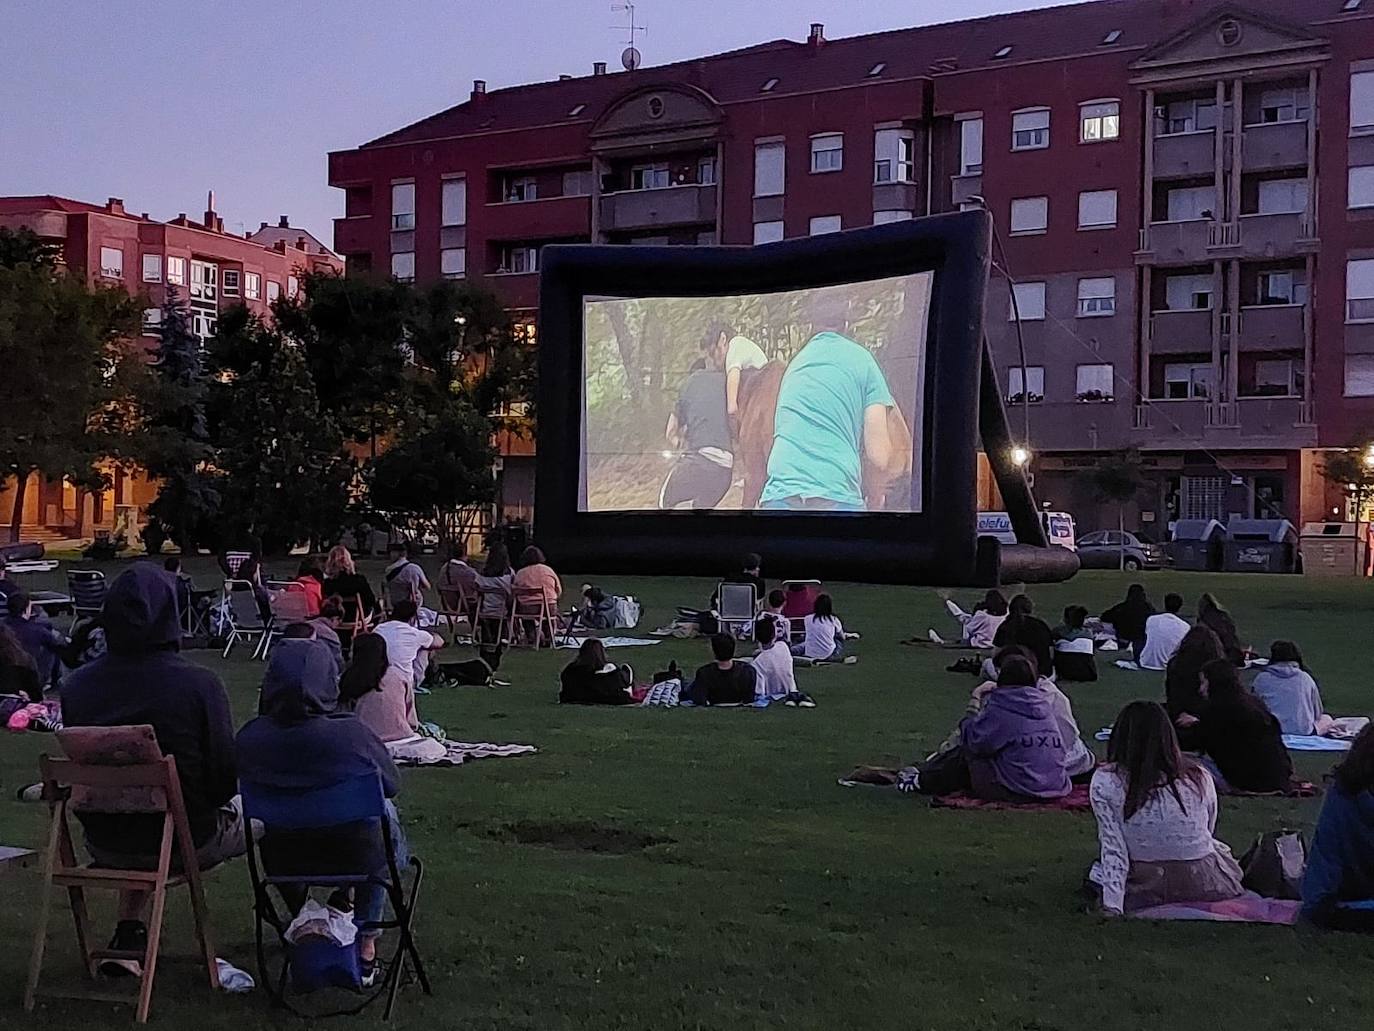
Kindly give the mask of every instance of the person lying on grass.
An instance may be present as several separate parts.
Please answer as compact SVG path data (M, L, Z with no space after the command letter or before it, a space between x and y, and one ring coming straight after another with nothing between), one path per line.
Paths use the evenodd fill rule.
M1293 779L1292 760L1283 742L1279 722L1260 700L1241 683L1237 668L1226 657L1208 662L1201 671L1199 691L1208 704L1204 715L1199 719L1186 715L1179 717L1180 725L1194 730L1198 743L1212 763L1214 772L1232 789L1250 792L1281 792L1290 789Z
M1090 796L1098 827L1100 853L1087 878L1099 891L1102 910L1114 915L1168 903L1209 902L1233 898L1242 894L1242 871L1226 844L1214 838L1218 809L1215 785L1207 771L1183 755L1167 711L1156 702L1138 701L1128 704L1117 718L1108 745L1108 761L1092 776Z
M560 673L560 687L559 702L563 704L608 705L636 704L629 692L633 684L633 673L628 665L616 666L609 661L604 644L598 638L588 638L583 641L576 658Z
M991 648L996 634L1008 614L1008 603L1000 591L993 589L987 591L984 597L974 605L972 612L966 612L957 604L946 596L942 599L950 615L959 623L961 632L958 642L948 642L932 627L928 632L929 639L937 644L977 649Z
M1343 907L1341 903L1374 901L1374 727L1366 727L1355 739L1347 756L1335 767L1333 781L1325 797L1309 853L1302 886L1302 918L1319 926L1347 930L1374 931L1374 910Z

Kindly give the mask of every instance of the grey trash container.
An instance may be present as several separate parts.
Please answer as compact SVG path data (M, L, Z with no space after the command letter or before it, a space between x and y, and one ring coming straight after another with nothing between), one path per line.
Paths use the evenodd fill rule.
M1226 539L1223 548L1224 560L1223 569L1228 572L1252 572L1291 573L1295 572L1298 536L1292 524L1286 520L1233 519L1227 527Z
M1222 567L1225 529L1216 519L1181 520L1176 522L1171 540L1171 550L1175 569L1197 571L1219 571Z
M1301 535L1300 550L1302 572L1308 576L1368 576L1370 524L1354 522L1314 522L1304 524Z

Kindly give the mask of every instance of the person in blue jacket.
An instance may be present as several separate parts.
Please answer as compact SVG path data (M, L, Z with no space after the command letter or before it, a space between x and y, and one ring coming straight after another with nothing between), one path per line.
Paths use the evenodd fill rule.
M1374 931L1374 726L1368 726L1358 735L1345 759L1335 767L1332 785L1326 795L1313 838L1302 887L1302 918L1317 925L1335 929Z

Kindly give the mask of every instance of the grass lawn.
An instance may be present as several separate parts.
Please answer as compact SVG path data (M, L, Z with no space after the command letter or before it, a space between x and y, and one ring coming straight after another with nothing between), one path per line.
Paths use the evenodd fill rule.
M819 701L816 710L564 709L556 705L555 677L570 653L513 653L502 668L510 689L463 689L421 698L421 714L462 739L535 743L537 757L486 760L457 769L406 771L400 805L413 845L429 865L418 933L437 994L403 996L394 1023L399 1028L909 1028L948 1029L1301 1028L1355 1026L1374 1005L1368 939L1267 927L1113 922L1085 912L1077 891L1097 846L1091 815L948 812L890 790L840 788L835 779L856 763L902 764L936 746L961 713L974 680L943 672L950 654L897 645L899 638L949 623L933 590L832 584L845 627L862 632L857 666L799 671L799 683ZM1157 603L1166 589L1217 592L1250 643L1288 636L1299 641L1335 715L1370 713L1368 638L1374 623L1374 584L1294 578L1144 574ZM10 944L0 960L0 1027L124 1026L131 1013L101 1004L46 1003L27 1021L20 1008L39 877L31 870L0 878L0 932ZM268 1009L264 995L212 998L185 964L160 969L152 1020L163 1026L203 1031L294 1026ZM39 845L46 811L12 800L49 738L7 735L0 756L0 844ZM240 861L210 875L208 887L220 953L251 969L252 931L246 869ZM1313 825L1320 800L1224 800L1219 832L1239 853L1266 828ZM1132 698L1162 698L1162 677L1107 667L1099 684L1069 688L1081 727L1090 735ZM516 824L629 832L653 843L622 855L520 843ZM643 630L665 621L674 605L707 598L710 580L599 580L646 603ZM1070 601L1100 611L1123 594L1127 577L1094 573L1031 593L1051 623ZM195 654L225 678L240 720L253 713L261 669L245 652L226 662L210 651ZM690 668L706 660L705 642L672 642L614 653L646 675L672 658ZM47 969L77 976L69 920L58 912ZM190 950L186 906L178 894L171 907L171 949ZM1315 781L1332 764L1330 755L1298 756L1298 772ZM203 585L213 582L210 564L193 564ZM593 578L567 574L569 587Z

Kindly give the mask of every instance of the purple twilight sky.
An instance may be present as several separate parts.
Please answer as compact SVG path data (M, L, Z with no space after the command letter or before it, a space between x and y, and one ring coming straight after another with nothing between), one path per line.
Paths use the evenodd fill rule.
M588 72L597 59L617 68L626 37L624 12L613 12L611 0L388 0L196 0L106 0L9 0L0 41L0 195L53 193L101 203L110 195L123 197L131 210L167 220L182 211L199 218L210 188L229 231L251 229L284 213L330 243L332 217L341 213L342 195L326 185L326 152L358 144L465 99L473 78L485 78L492 88ZM824 22L830 38L1050 4L1030 0L639 0L636 18L649 29L638 41L648 66L779 38L804 39L810 21Z

